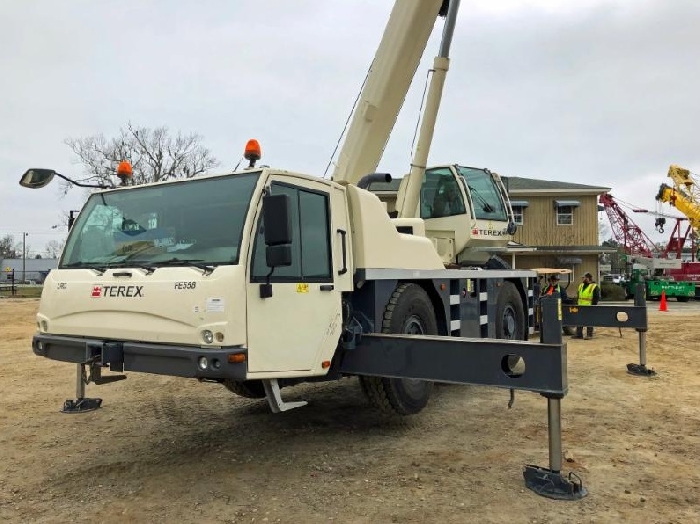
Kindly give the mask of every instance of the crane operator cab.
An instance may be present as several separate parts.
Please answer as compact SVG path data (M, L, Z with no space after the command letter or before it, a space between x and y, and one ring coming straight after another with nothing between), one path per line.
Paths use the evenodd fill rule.
M486 169L460 166L455 164L427 168L420 189L419 207L413 216L423 219L425 226L425 235L431 239L445 264L464 266L485 264L494 253L505 249L516 229L513 213L507 193L500 176ZM410 176L406 175L401 181L396 201L401 203Z

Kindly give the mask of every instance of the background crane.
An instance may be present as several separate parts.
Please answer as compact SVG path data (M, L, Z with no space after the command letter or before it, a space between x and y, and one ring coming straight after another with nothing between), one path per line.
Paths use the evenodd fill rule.
M673 188L665 184L661 184L656 200L662 203L668 203L677 209L686 216L696 238L700 232L700 189L695 178L689 170L676 165L671 165L668 172L668 177L672 179L673 183Z
M628 215L609 193L603 193L599 198L599 202L604 208L610 222L613 235L616 240L628 255L637 255L652 259L657 249L654 243Z

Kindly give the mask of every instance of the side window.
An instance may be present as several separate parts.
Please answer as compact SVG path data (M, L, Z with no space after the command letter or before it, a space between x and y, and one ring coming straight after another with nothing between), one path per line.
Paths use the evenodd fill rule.
M517 225L523 225L524 223L524 207L520 206L513 206L514 223Z
M294 188L288 186L277 184L272 184L271 190L273 194L284 194L289 196L292 227L292 264L287 267L280 267L275 269L273 275L272 280L295 280L297 281L301 279L301 247L299 225L298 191ZM263 280L268 274L270 269L267 265L265 252L266 250L262 217L259 218L257 230L258 229L254 245L252 276L254 280Z
M458 215L466 213L465 207L461 192L457 181L449 169L435 169L426 171L421 190L421 195L420 214L423 219L444 217Z
M299 190L300 227L301 231L301 241L302 275L305 280L312 279L330 279L331 275L330 238L329 232L328 199L327 195Z
M559 206L557 209L557 225L573 225L573 206Z
M286 185L273 183L271 190L273 194L287 194L290 198L292 229L292 264L287 267L276 268L271 278L272 282L330 281L332 279L329 225L328 195L291 187ZM258 230L254 244L251 275L252 281L261 281L265 279L270 270L266 262L263 224L260 218L258 225Z

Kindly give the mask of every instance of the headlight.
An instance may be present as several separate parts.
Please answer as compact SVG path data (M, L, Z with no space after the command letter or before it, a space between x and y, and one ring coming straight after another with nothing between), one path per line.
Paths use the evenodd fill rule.
M213 334L210 330L206 330L202 331L202 339L203 339L205 343L210 344L212 343L214 339Z
M206 357L200 357L198 360L198 364L201 370L206 370L208 366L208 362Z

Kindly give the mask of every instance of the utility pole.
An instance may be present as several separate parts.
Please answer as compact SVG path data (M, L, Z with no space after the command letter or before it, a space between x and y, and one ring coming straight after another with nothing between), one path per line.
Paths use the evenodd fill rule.
M29 234L25 232L23 232L23 245L22 266L22 281L23 285L26 278L26 238Z

